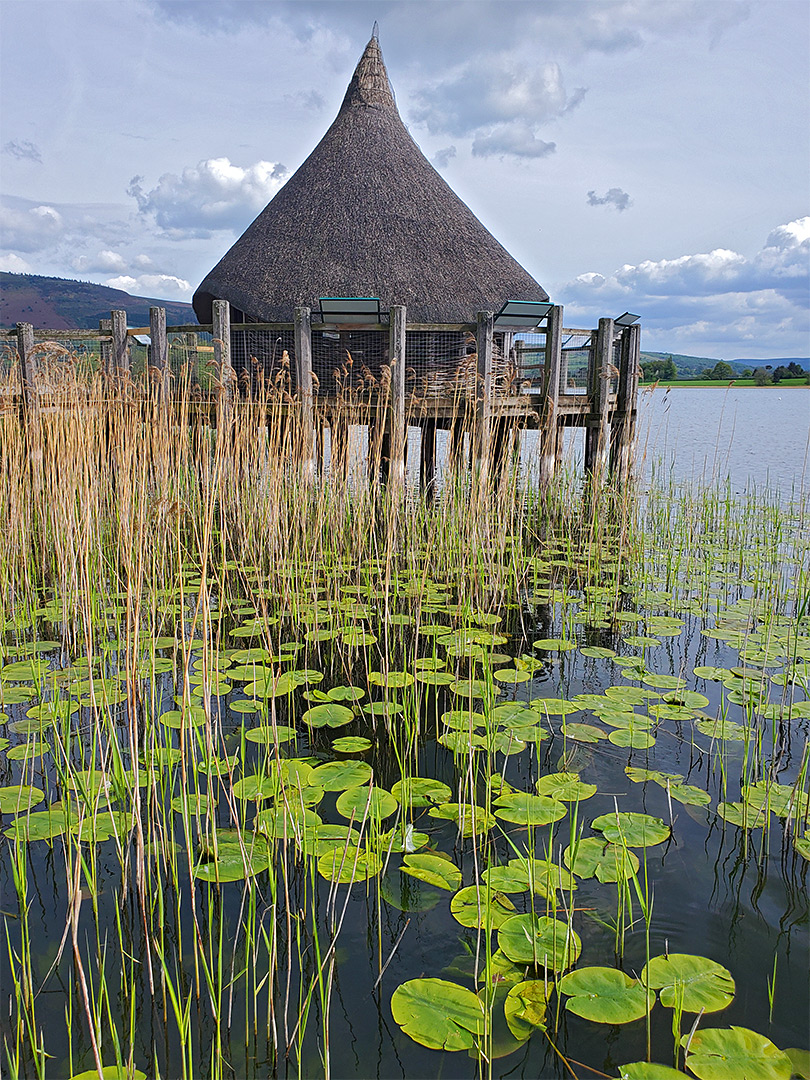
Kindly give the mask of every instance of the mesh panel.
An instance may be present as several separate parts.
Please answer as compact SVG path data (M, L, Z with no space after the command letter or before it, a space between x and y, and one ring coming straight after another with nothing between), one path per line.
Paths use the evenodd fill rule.
M351 395L356 397L373 394L390 381L389 358L389 330L346 330L330 329L312 331L312 365L319 393L322 397Z
M256 392L263 386L269 391L294 393L296 388L295 341L294 329L290 327L282 330L254 329L231 329L231 361L242 386Z
M477 365L474 336L458 331L412 331L406 333L406 396L419 400L441 397L463 396L474 393Z
M531 392L538 393L542 392L545 369L546 349L546 336L544 332L521 334L515 338L515 365L522 392Z
M591 346L595 343L595 335L591 332L582 332L563 335L560 393L565 394L585 395L589 392L588 379L588 371Z
M168 348L168 361L171 374L177 379L187 375L194 386L198 386L201 390L206 391L212 388L215 375L213 338L210 332L201 331L194 333L174 333L168 328L167 336Z

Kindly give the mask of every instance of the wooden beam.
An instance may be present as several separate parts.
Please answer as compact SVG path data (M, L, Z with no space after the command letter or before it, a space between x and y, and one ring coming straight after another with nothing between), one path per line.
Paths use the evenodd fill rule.
M544 386L545 399L540 444L540 480L543 484L550 482L553 477L558 458L558 444L562 438L559 423L559 400L561 389L562 365L562 341L563 307L558 304L550 309L547 317Z
M420 458L420 485L423 491L427 493L431 492L435 485L436 439L436 422L435 418L424 419L421 425Z
M315 443L315 428L313 398L311 323L311 312L309 306L295 306L294 318L295 354L297 389L300 413L301 441L301 466L303 478L308 482L314 479L316 472Z
M405 371L406 347L406 307L402 305L395 305L390 308L389 353L391 368L391 408L390 455L391 459L390 478L394 484L405 485L406 425Z

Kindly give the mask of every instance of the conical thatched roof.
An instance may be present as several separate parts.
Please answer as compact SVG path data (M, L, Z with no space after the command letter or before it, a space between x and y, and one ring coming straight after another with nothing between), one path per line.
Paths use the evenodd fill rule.
M377 296L386 310L393 304L406 304L409 321L443 323L473 320L479 310L498 310L507 299L547 300L547 292L510 256L436 172L414 142L398 114L376 35L370 40L352 78L337 117L317 147L200 285L193 299L194 309L201 322L210 322L212 299L224 299L259 321L291 321L297 302L316 308L319 296Z

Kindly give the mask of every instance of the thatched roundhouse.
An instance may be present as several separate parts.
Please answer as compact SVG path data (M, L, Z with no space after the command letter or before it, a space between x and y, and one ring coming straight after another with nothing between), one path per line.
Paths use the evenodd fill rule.
M356 69L336 118L313 152L202 282L192 300L199 321L210 323L213 299L229 300L237 322L292 322L295 305L304 304L317 311L319 296L379 297L384 312L396 304L406 304L408 323L444 324L474 321L479 310L497 311L507 299L547 301L547 292L498 242L428 162L408 132L398 112L375 31ZM414 339L412 343L422 354L412 359L422 367L451 353L464 355L459 342L443 334L432 344ZM316 348L315 366L330 370L335 357L319 356ZM361 334L353 333L355 352L363 352ZM376 369L383 356L368 356L368 367Z

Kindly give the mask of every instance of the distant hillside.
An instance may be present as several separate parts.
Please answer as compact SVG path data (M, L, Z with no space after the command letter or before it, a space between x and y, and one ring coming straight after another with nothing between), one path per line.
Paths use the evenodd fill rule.
M642 351L640 355L641 366L644 367L645 359L656 361L666 360L671 357L679 374L689 376L699 374L705 370L714 368L720 358L698 357L666 352L650 352ZM804 357L775 357L766 359L753 359L739 358L726 361L739 375L746 369L769 366L774 368L795 362L806 370L810 369L810 358Z
M37 329L97 329L100 319L109 318L111 309L126 309L129 326L146 326L149 322L149 306L165 306L168 324L183 324L198 323L191 304L134 296L124 291L87 282L51 277L0 272L0 327L12 327L18 322L29 322Z

